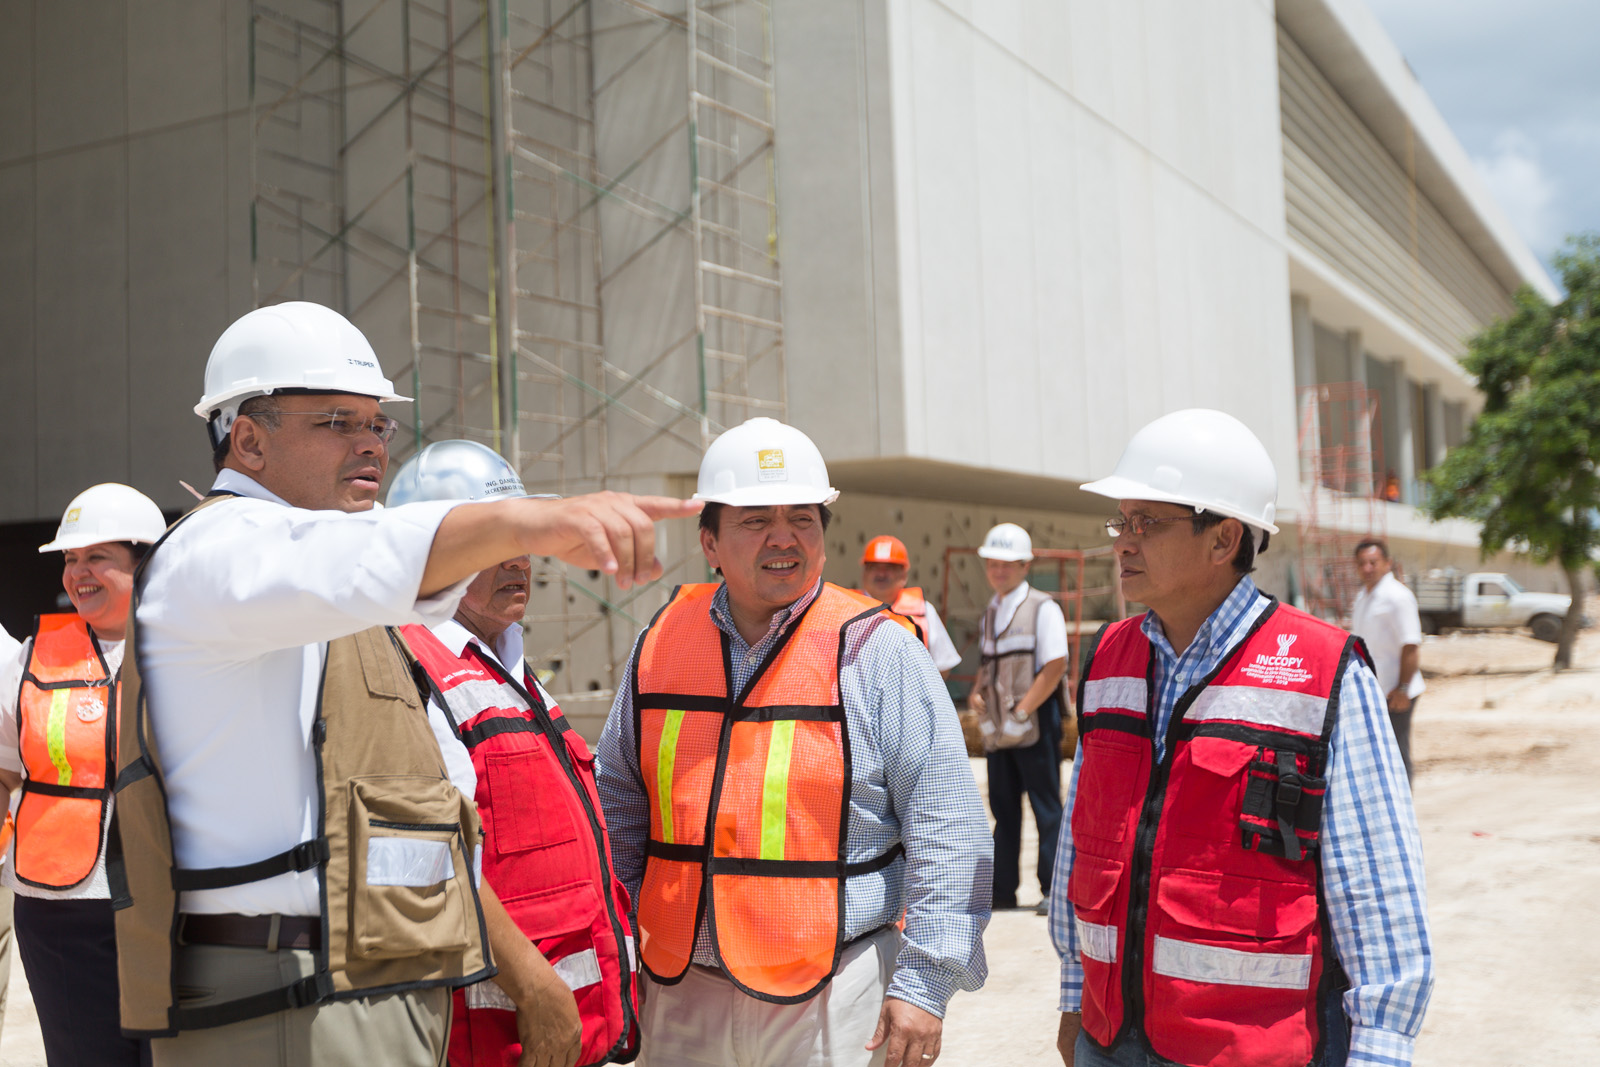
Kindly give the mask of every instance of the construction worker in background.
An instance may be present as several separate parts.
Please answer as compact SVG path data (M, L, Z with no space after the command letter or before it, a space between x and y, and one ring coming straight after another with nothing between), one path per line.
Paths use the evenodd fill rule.
M995 870L993 908L1016 909L1020 875L1023 794L1030 800L1039 837L1037 874L1042 896L1035 910L1043 916L1050 892L1062 807L1060 778L1062 721L1067 705L1064 689L1068 638L1064 615L1054 596L1031 587L1026 580L1033 558L1031 539L1026 529L1006 522L990 529L979 551L993 595L980 622L980 667L968 704L977 713L985 749L990 807L995 820L994 837Z
M1255 1067L1405 1067L1431 991L1432 967L1417 828L1382 693L1353 636L1260 593L1248 574L1273 533L1278 476L1265 448L1243 423L1221 411L1185 410L1161 417L1134 434L1111 476L1082 488L1118 501L1111 532L1126 598L1148 606L1146 614L1109 624L1095 640L1080 688L1081 755L1075 762L1050 911L1051 932L1062 961L1059 1050L1068 1067L1240 1064Z
M619 873L635 896L645 979L642 1062L657 1067L686 1064L770 1067L876 1064L922 1067L938 1058L945 1005L957 989L977 989L987 973L981 937L988 918L990 851L982 809L946 689L913 634L875 600L821 581L829 506L837 497L818 449L802 432L771 419L758 417L725 432L707 449L698 474L702 551L723 582L682 586L639 638L599 744L599 780Z
M1415 595L1391 573L1393 566L1387 542L1370 537L1359 542L1353 553L1364 588L1356 595L1351 614L1351 631L1363 640L1373 660L1373 669L1386 696L1389 717L1409 782L1413 770L1410 747L1411 725L1417 699L1426 688L1420 668L1421 621Z
M14 892L0 884L0 1031L3 1027L7 1001L14 940L13 926ZM15 660L21 644L0 626L0 694L8 693L12 689L4 676ZM13 834L13 819L8 811L0 831L0 864L5 864ZM5 877L0 872L0 882Z
M83 491L68 504L54 539L38 551L63 553L62 584L75 612L39 615L32 636L0 670L0 784L15 795L17 832L2 875L7 892L15 894L15 931L49 1064L95 1064L136 1066L149 1060L146 1042L125 1038L119 1031L117 957L104 851L116 757L119 684L134 569L150 545L160 538L167 524L156 503L129 486L106 482Z
M639 1047L629 899L614 875L589 749L524 663L522 619L527 610L531 560L521 554L482 571L471 580L453 618L430 628L411 623L400 631L425 672L434 707L450 724L454 737L440 743L454 780L475 782L475 800L486 831L482 873L523 934L551 964L573 995L558 1006L581 1017L581 1037L558 1051L557 1061L590 1065L627 1057ZM390 508L421 501L514 499L527 496L516 470L492 449L469 440L432 443L408 459L396 474L386 500ZM514 1004L492 979L455 991L449 1056L452 1067L501 1067L522 1055ZM510 950L491 943L496 959Z
M449 620L474 574L522 554L550 556L613 574L621 587L659 577L653 519L695 513L699 505L612 493L572 499L431 502L374 510L396 424L378 405L399 400L365 337L343 317L321 305L293 302L254 310L226 329L210 355L201 403L219 473L209 496L153 547L136 577L123 681L125 697L113 844L108 863L116 911L124 1032L150 1037L157 1065L376 1063L433 1067L445 1060L451 989L493 976L516 1007L524 1064L571 1064L548 1049L569 1048L579 1026L570 991L473 871L482 833L472 801L451 784L437 737L449 724L429 720L404 646L390 625ZM518 948L489 959L486 944Z
M891 535L881 535L868 541L862 556L861 591L888 606L897 613L911 619L917 626L921 637L942 677L959 664L961 658L933 605L927 601L921 588L906 586L910 566L909 555L903 542Z

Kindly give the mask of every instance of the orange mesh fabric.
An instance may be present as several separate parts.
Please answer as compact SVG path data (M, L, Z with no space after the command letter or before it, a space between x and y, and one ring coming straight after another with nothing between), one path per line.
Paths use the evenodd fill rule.
M844 762L846 742L838 679L841 640L850 621L885 609L873 599L826 584L760 673L749 695L739 706L717 704L730 698L719 631L709 613L716 586L683 586L641 641L637 678L640 766L651 805L651 845L639 906L642 957L652 974L669 981L681 975L691 961L708 864L715 952L732 978L749 993L767 1000L798 1001L815 994L831 975L840 944L844 849L842 826L850 792ZM710 850L703 836L713 792L719 797Z
M19 749L31 783L95 790L107 789L109 764L114 760L116 720L113 688L88 684L107 679L85 623L77 615L57 614L40 617L21 694ZM26 790L15 815L18 838L16 874L28 883L51 888L70 888L90 876L100 855L106 796L57 797ZM38 683L85 683L71 688L41 688Z

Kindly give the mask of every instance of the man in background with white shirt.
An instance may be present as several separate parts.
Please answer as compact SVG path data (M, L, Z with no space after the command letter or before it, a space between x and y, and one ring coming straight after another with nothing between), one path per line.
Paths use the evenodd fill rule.
M977 554L984 559L986 577L994 593L981 622L981 659L978 677L968 703L978 714L986 752L989 802L995 820L993 909L1016 908L1019 889L1023 794L1030 800L1039 836L1037 875L1043 898L1034 910L1043 916L1047 910L1063 805L1060 773L1063 720L1067 704L1062 687L1068 651L1067 630L1061 607L1049 593L1032 589L1026 580L1033 558L1030 535L1018 525L1003 522L990 530Z
M136 582L118 784L118 935L124 1033L151 1037L155 1063L242 1067L364 1062L435 1067L444 1060L452 987L492 975L483 945L521 938L487 884L475 887L471 864L481 838L472 804L454 790L392 626L449 619L473 574L518 555L552 556L611 574L623 588L659 577L653 520L697 512L697 504L609 493L561 501L520 499L374 509L397 424L378 404L399 400L366 339L343 316L316 304L293 302L254 310L225 331L208 359L204 397L196 409L210 430L218 476L208 505L191 512L151 552ZM521 1025L544 1025L540 990L571 994L532 949L495 959Z
M1417 699L1426 687L1418 664L1422 634L1417 602L1413 592L1393 576L1389 549L1385 541L1373 538L1360 541L1354 552L1364 588L1354 599L1350 630L1365 641L1380 685L1387 697L1388 713L1409 780L1413 775L1410 744L1411 725Z

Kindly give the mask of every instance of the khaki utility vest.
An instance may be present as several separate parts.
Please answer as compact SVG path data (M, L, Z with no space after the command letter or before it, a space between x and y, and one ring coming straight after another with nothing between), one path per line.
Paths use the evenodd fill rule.
M414 662L393 630L374 628L329 642L313 739L322 787L318 836L280 854L234 868L178 869L175 859L162 765L142 684L137 610L144 573L162 542L157 542L136 573L122 676L124 697L113 826L106 859L115 917L123 1033L136 1038L170 1036L182 1030L212 1027L331 1000L351 999L437 986L458 987L493 976L485 925L473 875L483 833L473 803L451 785L413 674ZM203 1008L178 1004L175 965L181 892L239 885L293 871L319 871L324 911L314 974L275 990ZM224 498L213 495L194 510Z
M1011 711L1031 687L1035 676L1036 627L1040 607L1052 599L1049 594L1031 587L1004 631L995 634L997 606L992 599L983 616L981 627L981 657L975 687L984 700L985 710L979 721L984 747L988 751L1032 745L1041 738L1037 709L1024 720L1018 721ZM1063 716L1067 707L1064 683L1057 692Z

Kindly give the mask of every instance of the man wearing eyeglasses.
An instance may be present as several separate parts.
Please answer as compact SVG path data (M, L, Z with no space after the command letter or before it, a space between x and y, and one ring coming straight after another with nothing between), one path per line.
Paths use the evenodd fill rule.
M1275 527L1276 472L1264 447L1243 423L1222 412L1196 409L1165 415L1134 435L1112 475L1083 487L1119 502L1110 523L1123 593L1149 611L1106 626L1096 638L1079 685L1080 756L1074 763L1050 906L1051 935L1062 960L1058 1048L1067 1067L1239 1064L1254 1067L1407 1067L1431 990L1432 968L1417 828L1384 699L1364 650L1350 634L1261 594L1249 576Z
M434 1067L444 1061L452 988L492 977L516 1007L525 1064L570 1067L576 1057L578 1016L569 990L476 875L482 828L471 800L452 785L437 739L449 726L428 720L407 651L390 627L450 619L472 575L512 557L551 556L612 574L622 587L659 577L653 520L691 514L699 505L615 493L561 500L434 501L374 510L397 425L378 405L399 400L365 337L341 315L317 304L294 302L253 310L224 332L208 359L204 396L195 412L207 420L218 474L209 496L151 550L138 576L124 668L115 843L107 856L116 910L124 1032L149 1038L157 1065L377 1063Z

